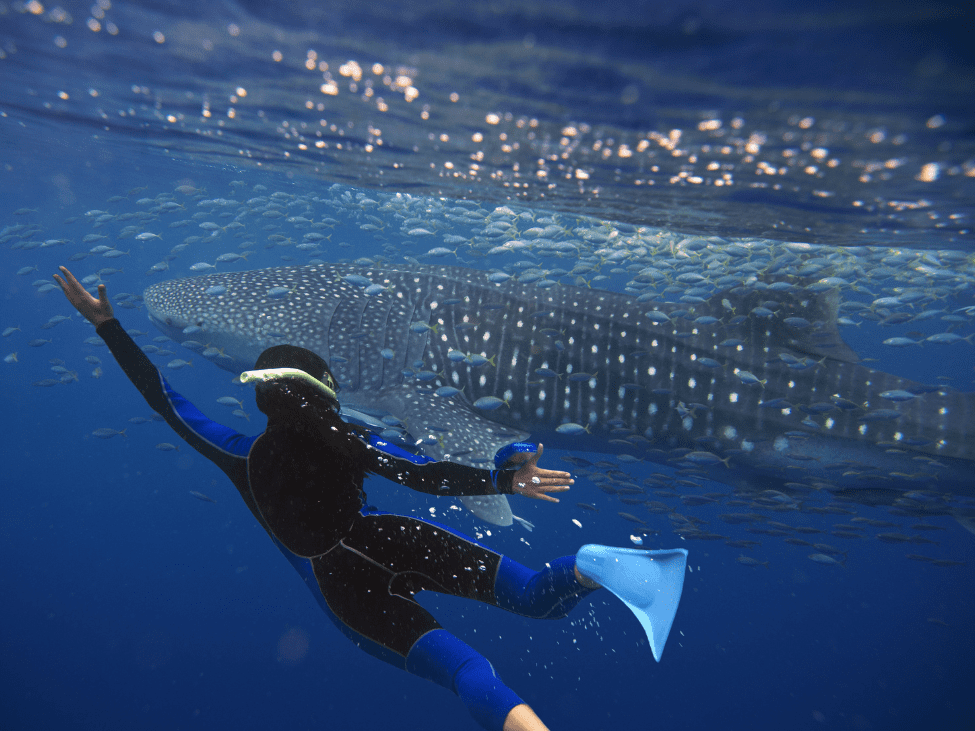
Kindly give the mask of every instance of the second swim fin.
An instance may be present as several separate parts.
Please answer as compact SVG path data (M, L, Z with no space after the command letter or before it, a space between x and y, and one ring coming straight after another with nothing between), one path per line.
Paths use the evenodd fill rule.
M576 554L576 564L580 573L604 586L626 604L641 623L648 637L654 658L659 662L674 619L681 595L688 551L684 549L653 550L620 548L587 543Z

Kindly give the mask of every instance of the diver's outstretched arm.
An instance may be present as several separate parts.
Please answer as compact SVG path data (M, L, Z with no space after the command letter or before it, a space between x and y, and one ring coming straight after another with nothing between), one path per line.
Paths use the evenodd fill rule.
M64 277L54 274L54 279L58 282L71 304L90 322L97 327L103 323L114 318L113 309L108 299L106 285L98 284L98 299L92 296L65 266L58 267Z

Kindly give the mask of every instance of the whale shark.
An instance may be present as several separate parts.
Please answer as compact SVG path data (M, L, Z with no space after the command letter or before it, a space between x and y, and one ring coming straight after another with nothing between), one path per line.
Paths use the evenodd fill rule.
M468 268L404 263L369 266L323 263L181 278L154 284L143 292L151 320L167 335L233 373L251 369L264 348L287 342L313 350L327 360L339 381L342 412L411 443L433 458L484 466L503 445L532 436L550 446L621 453L710 476L739 490L827 491L869 504L891 504L907 491L973 492L971 435L975 422L975 395L920 383L865 366L837 331L838 292L785 282L717 291L693 304L640 301L631 295L560 284L543 288ZM465 498L465 504L483 519L503 526L513 522L505 497Z

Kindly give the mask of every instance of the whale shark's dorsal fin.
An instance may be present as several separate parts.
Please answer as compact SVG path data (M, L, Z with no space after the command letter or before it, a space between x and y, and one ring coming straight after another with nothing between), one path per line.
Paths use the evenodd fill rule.
M695 308L695 314L710 314L717 318L727 320L732 313L745 315L769 301L775 301L775 316L765 321L759 320L754 323L768 328L770 335L769 340L799 354L849 363L859 363L859 355L843 341L838 329L839 292L836 288L817 293L802 289L797 286L790 290L749 290L744 294L735 289L718 292L710 297L704 305ZM812 324L807 327L792 326L786 321L792 318L801 318Z

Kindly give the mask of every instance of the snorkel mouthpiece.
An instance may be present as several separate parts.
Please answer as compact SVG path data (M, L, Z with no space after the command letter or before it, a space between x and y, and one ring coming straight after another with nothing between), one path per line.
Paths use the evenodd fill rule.
M337 395L335 391L324 383L302 370L295 368L274 368L269 369L246 371L240 374L239 378L242 383L259 382L266 382L280 379L293 378L302 380L320 391L329 398L337 401Z

